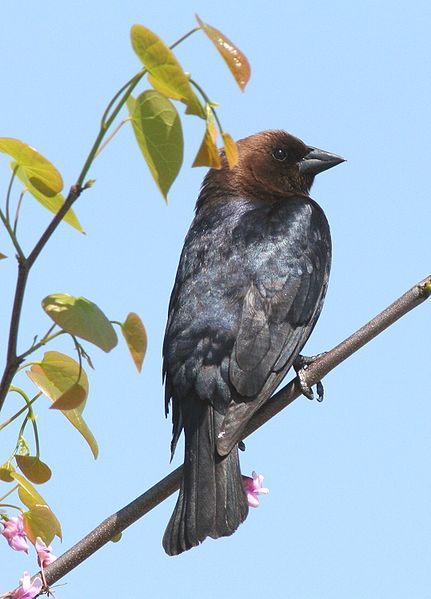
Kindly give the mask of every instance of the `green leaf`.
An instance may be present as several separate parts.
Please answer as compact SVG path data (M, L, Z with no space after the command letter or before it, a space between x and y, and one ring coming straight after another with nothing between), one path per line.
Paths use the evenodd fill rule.
M21 455L15 455L16 461L19 468L23 473L27 479L36 484L42 484L46 482L51 478L52 472L48 465L41 461L37 456Z
M17 163L13 161L11 164L11 168L24 185L25 189L43 206L51 212L55 214L59 211L65 200L64 196L60 193L53 196L47 196L41 192L33 185L31 183L26 175L25 171L22 167L18 167ZM83 234L84 231L71 207L63 218L63 221L67 223Z
M46 196L51 197L56 195L62 191L63 187L63 181L61 175L51 162L30 146L15 138L0 138L0 151L12 157L23 170L30 183L41 193Z
M157 35L142 25L134 25L131 29L131 40L133 49L149 73L151 77L150 81L156 85L158 90L171 98L180 100L187 105L186 113L196 115L205 119L205 113L189 82L188 78L176 58L174 54Z
M180 118L173 104L164 96L155 90L148 90L139 95L137 99L129 98L128 104L133 128L138 144L154 179L165 199L169 190L181 167L183 159L183 137Z
M86 340L94 344L106 352L110 351L117 345L118 341L117 336L111 323L97 305L82 297L76 297L66 294L53 294L46 297L42 302L42 306L46 313L51 317L54 322L67 332Z
M147 347L147 336L145 328L139 316L135 313L129 313L125 321L121 326L122 333L125 339L134 362L139 372L141 372L143 362Z
M79 374L79 364L71 358L58 352L46 352L42 362L38 364L33 364L31 368L27 373L29 377L36 385L51 401L55 402L64 397L71 388L76 387ZM91 431L82 416L86 401L85 399L79 406L73 409L61 410L63 414L86 440L93 454L96 459L98 455L98 445ZM81 368L79 383L87 397L88 394L88 380L84 370Z
M228 67L242 91L243 91L250 78L251 71L249 63L246 56L221 32L217 29L205 23L196 14L196 18L201 28L214 45L226 63Z
M36 505L29 510L23 513L23 525L25 532L29 539L33 544L36 542L36 538L39 537L44 541L46 545L50 544L56 535L61 539L61 527L58 520L50 508L46 505Z

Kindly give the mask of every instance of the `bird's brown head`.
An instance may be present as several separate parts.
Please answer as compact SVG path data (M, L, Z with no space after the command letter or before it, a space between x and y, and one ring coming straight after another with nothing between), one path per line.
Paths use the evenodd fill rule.
M261 201L275 201L293 196L302 195L307 196L313 182L315 175L344 161L341 157L307 145L299 139L282 130L268 130L242 139L237 142L239 158L237 164L234 168L230 168L222 152L222 168L218 170L212 168L205 177L200 203L204 202L206 198L213 198L222 195L249 197Z

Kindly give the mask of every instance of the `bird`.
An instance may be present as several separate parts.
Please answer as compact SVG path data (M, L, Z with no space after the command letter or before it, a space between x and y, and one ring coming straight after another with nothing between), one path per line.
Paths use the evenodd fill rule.
M205 176L195 209L195 216L185 240L170 300L163 349L163 369L166 417L172 409L171 460L182 430L185 436L185 452L182 481L177 501L163 537L163 548L168 555L177 555L200 544L207 537L217 538L231 535L247 517L248 505L240 469L238 449L246 425L255 412L265 403L297 360L320 314L327 288L331 261L331 238L328 222L322 209L309 194L315 175L345 161L342 157L310 146L284 130L267 130L237 141L238 163L232 168L221 150L221 169L211 168Z

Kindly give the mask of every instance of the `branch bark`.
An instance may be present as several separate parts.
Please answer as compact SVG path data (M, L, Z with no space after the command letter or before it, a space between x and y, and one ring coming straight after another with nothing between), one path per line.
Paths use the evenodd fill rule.
M179 488L182 474L182 466L172 472L136 499L106 519L92 531L45 569L45 576L48 585L52 585L111 540L115 536L135 522L172 494ZM333 369L403 316L426 300L431 294L431 275L417 284L374 318L345 340L316 360L305 372L306 383L314 385ZM296 377L270 399L254 416L245 431L245 437L251 434L302 394Z

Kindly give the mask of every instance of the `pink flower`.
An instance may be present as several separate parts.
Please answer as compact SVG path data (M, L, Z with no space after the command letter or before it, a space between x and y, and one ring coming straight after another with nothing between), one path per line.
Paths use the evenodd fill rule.
M28 552L28 546L23 526L23 517L21 512L17 517L11 517L6 520L1 522L4 528L1 533L6 539L8 543L11 548L17 551L21 551Z
M264 478L261 474L258 475L254 470L251 477L243 476L244 485L244 489L246 493L249 506L252 507L259 507L259 502L258 495L263 494L269 494L269 489L262 486Z
M47 546L43 540L39 537L36 538L35 546L37 554L37 560L40 567L43 568L55 561L56 557L52 554L52 550L51 546Z
M20 580L20 586L14 592L12 596L13 599L32 599L38 595L41 592L43 585L41 578L37 575L32 581L30 576L28 572L24 572L23 576Z

